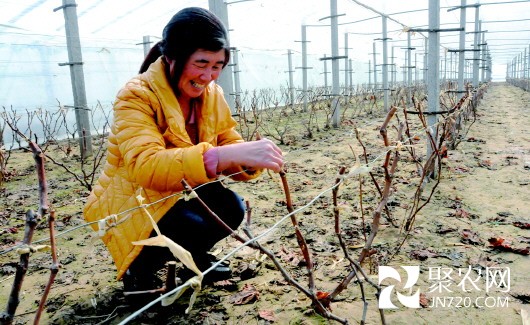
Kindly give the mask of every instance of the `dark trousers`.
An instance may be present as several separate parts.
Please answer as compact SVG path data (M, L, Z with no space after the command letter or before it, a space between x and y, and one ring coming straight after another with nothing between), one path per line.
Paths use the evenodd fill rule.
M187 201L182 197L166 214L158 223L161 233L183 247L191 253L194 259L204 257L209 250L218 242L230 234L219 225L201 204L198 199L191 199ZM235 230L240 226L245 214L244 201L239 195L223 186L220 182L213 182L200 187L195 190L200 199L231 228ZM145 246L129 268L130 272L137 274L155 272L162 268L166 262L175 259L167 247ZM151 237L157 236L153 230Z

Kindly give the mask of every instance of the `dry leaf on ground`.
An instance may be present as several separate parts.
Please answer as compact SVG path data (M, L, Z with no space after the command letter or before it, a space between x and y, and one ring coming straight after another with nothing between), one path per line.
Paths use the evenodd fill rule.
M426 260L428 258L433 257L437 257L440 255L439 254L433 251L426 249L421 249L417 250L414 250L410 252L410 256L415 259L422 261Z
M525 229L530 229L530 222L528 221L517 221L513 222L513 225L520 228Z
M260 318L261 318L270 322L274 322L276 321L276 317L273 311L271 310L260 310L258 313Z
M430 302L430 301L426 296L424 293L420 293L420 306L423 308L427 308L429 306Z
M493 248L496 249L503 251L511 252L524 255L530 255L530 247L522 248L515 248L511 246L509 242L505 239L501 237L493 237L487 240Z
M237 305L241 305L250 303L256 301L259 297L259 292L253 285L249 284L245 284L242 289L242 290L235 294L229 297L229 300L232 304Z
M479 236L478 233L472 230L468 229L464 229L461 233L461 242L465 244L479 245L483 243Z

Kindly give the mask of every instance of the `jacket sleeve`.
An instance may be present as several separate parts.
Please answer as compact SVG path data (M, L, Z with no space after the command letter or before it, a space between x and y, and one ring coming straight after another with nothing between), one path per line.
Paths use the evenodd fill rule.
M127 171L127 176L131 182L138 184L143 187L161 192L182 190L181 180L184 179L193 187L211 180L207 176L203 161L203 153L213 146L207 143L200 143L192 147L183 142L183 147L171 148L166 148L166 142L156 122L155 107L159 107L158 99L151 93L141 87L130 85L120 92L114 106L114 132L116 136L118 147Z
M220 146L236 143L244 142L242 136L236 131L235 127L237 123L232 117L229 107L224 98L222 91L219 86L219 98L216 100L221 107L218 111L222 113L222 120L229 121L228 125L231 126L226 130L218 135L217 141L217 145ZM244 166L235 166L222 171L222 175L228 176L237 181L244 181L256 178L262 173L262 169L253 170L249 170Z
M261 175L262 171L262 169L256 169L250 170L248 169L244 166L235 166L233 167L227 168L226 170L222 171L222 174L231 178L237 181L245 181L250 180L256 178ZM242 139L237 141L232 142L230 143L244 142ZM235 130L231 130L234 132L239 135ZM227 144L229 143L224 143Z

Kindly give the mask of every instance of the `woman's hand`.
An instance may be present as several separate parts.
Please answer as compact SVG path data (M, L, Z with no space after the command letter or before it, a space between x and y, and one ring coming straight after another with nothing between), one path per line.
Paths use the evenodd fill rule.
M263 139L259 140L233 144L217 147L219 159L217 168L219 172L231 167L236 166L244 166L250 168L260 168L269 169L275 172L279 172L283 166L283 158L281 149L269 139Z

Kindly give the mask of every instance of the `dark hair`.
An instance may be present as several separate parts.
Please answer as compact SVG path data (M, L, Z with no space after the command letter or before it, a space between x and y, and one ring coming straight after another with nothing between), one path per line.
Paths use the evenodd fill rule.
M178 80L188 59L196 50L201 49L216 52L223 49L225 50L225 59L223 67L228 63L230 56L230 49L227 30L219 18L209 11L203 8L195 7L190 7L181 10L174 15L164 28L163 33L163 39L152 47L141 66L140 73L146 72L150 64L157 60L160 55L164 55L176 61L175 73L174 77Z

